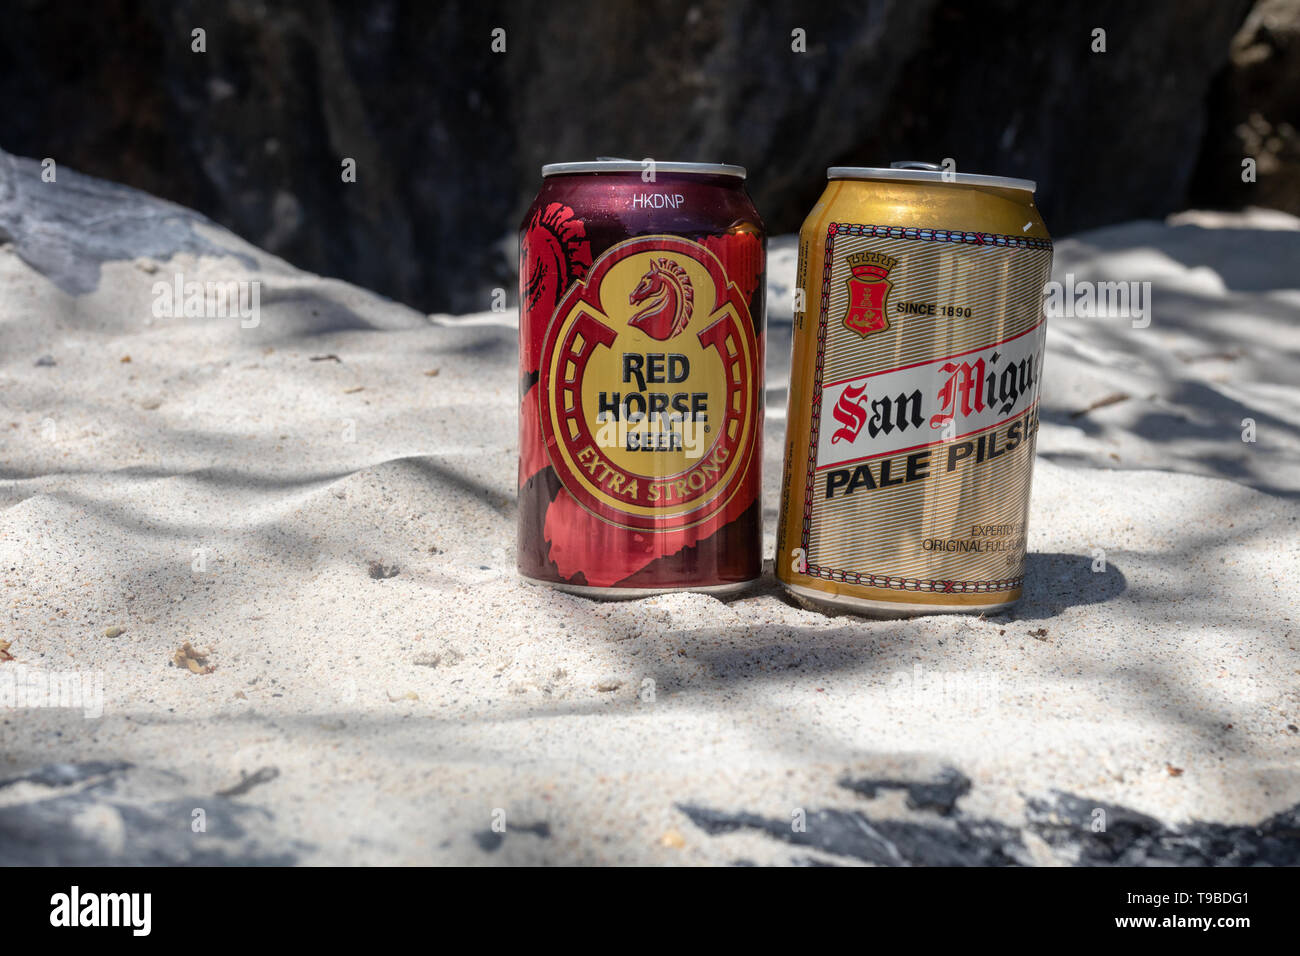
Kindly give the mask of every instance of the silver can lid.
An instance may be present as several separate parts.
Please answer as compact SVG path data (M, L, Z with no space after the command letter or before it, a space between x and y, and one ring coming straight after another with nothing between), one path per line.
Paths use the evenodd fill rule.
M656 173L687 175L727 176L742 180L746 178L746 168L737 165L686 162L670 162L648 159L640 161L613 157L599 157L594 161L546 164L542 168L543 178L555 175L593 173L618 173L631 172L640 173L649 168L648 163L652 162Z
M1023 190L1033 193L1036 189L1036 182L1032 180L959 172L946 172L941 165L918 161L893 162L889 168L836 166L827 169L827 179L876 180L880 179L932 183L951 183L961 185L996 187Z

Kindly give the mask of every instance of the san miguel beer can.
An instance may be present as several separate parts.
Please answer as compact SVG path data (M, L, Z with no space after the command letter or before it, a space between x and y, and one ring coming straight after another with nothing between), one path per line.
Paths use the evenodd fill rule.
M802 225L797 280L807 308L796 310L776 570L783 585L806 604L881 616L957 611L992 612L1020 598L1025 569L1027 524L1045 340L1042 290L1051 272L1052 242L1033 201L1034 182L948 171L930 164L907 163L888 168L830 168L826 190Z
M626 598L673 590L729 592L759 577L762 563L760 477L764 390L764 313L766 240L762 224L744 188L744 169L729 165L603 160L544 166L542 189L525 217L520 236L520 449L518 487L518 569L523 578L593 597Z

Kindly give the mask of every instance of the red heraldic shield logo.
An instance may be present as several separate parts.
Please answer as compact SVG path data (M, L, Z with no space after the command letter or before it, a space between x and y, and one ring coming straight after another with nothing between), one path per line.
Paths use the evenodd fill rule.
M872 333L888 329L887 298L892 285L886 278L898 260L885 254L872 252L860 252L849 255L846 260L853 275L847 281L849 304L843 320L844 326L864 337Z

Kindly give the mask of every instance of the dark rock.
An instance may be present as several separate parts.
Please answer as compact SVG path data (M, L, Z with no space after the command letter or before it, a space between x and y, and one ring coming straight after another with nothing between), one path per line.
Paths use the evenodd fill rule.
M382 580L397 576L400 572L400 568L395 565L384 565L380 560L372 560L368 562L368 574L371 579Z
M854 780L846 778L840 781L840 785L871 798L876 797L879 789L903 789L907 792L906 805L912 809L930 810L946 816L951 814L958 799L970 791L971 781L955 769L946 768L935 782L906 782L882 779L864 779Z
M1068 794L1058 793L1049 798L1035 798L1027 801L1027 818L1032 829L1050 845L1056 847L1077 847L1080 852L1079 863L1086 865L1120 863L1135 847L1151 846L1166 829L1159 820L1121 806L1088 801ZM1093 829L1099 813L1103 814L1104 830ZM1134 859L1125 865L1137 865L1144 860Z
M1049 845L1078 849L1080 865L1104 866L1109 865L1250 866L1261 865L1294 866L1300 863L1300 804L1255 825L1239 826L1197 821L1182 827L1170 827L1152 818L1123 807L1087 800L1071 794L1057 793L1050 798L1028 801L1029 826ZM1096 810L1104 811L1105 831L1095 833L1091 826Z
M804 830L796 831L788 820L771 819L748 813L732 813L681 804L677 807L705 832L714 835L745 829L757 830L784 842L883 866L912 866L1013 865L1029 862L1017 831L989 821L959 822L955 825L872 819L862 812L831 809L808 811Z
M130 769L132 765L122 761L90 761L74 764L66 763L48 764L26 774L0 781L0 789L19 783L31 783L48 787L64 787L120 773Z
M123 761L49 765L0 783L0 789L24 781L58 789L54 794L0 808L0 861L10 866L235 865L291 865L310 847L276 831L270 812L214 794L143 801L126 793L127 775L140 771ZM115 820L120 827L117 835L98 833L77 822L95 816ZM195 808L204 810L206 830L197 834L190 828Z
M0 150L0 241L11 241L18 256L65 292L79 295L97 288L101 264L152 256L165 260L182 251L197 255L236 256L252 267L255 260L214 244L195 233L195 225L212 225L203 215L140 191L78 173L73 168L58 167L55 183L42 182L39 162L12 156Z
M760 832L785 843L882 866L980 866L1027 865L1033 862L1023 837L1030 833L1054 849L1062 860L1081 866L1294 866L1300 863L1300 804L1255 825L1240 826L1202 821L1175 827L1125 807L1095 802L1072 794L1056 792L1027 801L1026 820L1020 827L964 814L946 799L916 801L916 819L875 819L862 810L825 809L808 811L802 833L793 829L790 821L749 813L678 804L678 808L701 830L714 836L748 829ZM841 784L865 796L875 796L881 789L898 789L912 793L930 794L935 783L900 780L846 780ZM957 785L961 795L969 791L971 782L957 771L945 771L945 783ZM818 861L796 856L791 862L806 866Z
M1300 3L1295 0L1259 0L1231 42L1229 64L1218 74L1208 99L1208 127L1190 192L1195 204L1226 207L1254 205L1300 212ZM1256 161L1257 182L1242 181L1242 161L1248 157Z
M483 852L490 853L494 852L501 847L507 834L493 830L483 830L471 834L476 843ZM527 833L542 839L549 839L551 835L550 825L542 820L536 823L523 825L517 824L511 824L508 831Z
M7 11L0 45L6 150L59 162L60 184L69 167L137 186L196 209L300 267L347 279L425 309L485 309L491 287L513 288L514 234L544 162L606 155L730 161L750 167L753 198L773 232L795 230L822 188L826 165L953 157L961 169L1035 178L1040 184L1039 204L1054 234L1181 208L1199 152L1220 129L1207 131L1207 93L1249 8L1250 0L1187 0L1178 4L943 4L928 0L771 4L748 0L669 0L658 4L521 3L490 0L472 4L343 3L149 0L139 4L74 6L21 4ZM1232 116L1262 97L1275 130L1296 104L1294 69L1274 92L1262 67L1231 89ZM161 232L155 247L189 240L184 218L138 224ZM207 53L191 52L191 29L207 30ZM1091 30L1107 30L1107 53L1091 53ZM807 53L791 52L794 28L806 30ZM1211 178L1210 198L1225 198L1234 186ZM491 34L506 29L507 52L492 53ZM343 159L356 160L357 182L342 182ZM1278 46L1277 68L1294 62L1294 48Z

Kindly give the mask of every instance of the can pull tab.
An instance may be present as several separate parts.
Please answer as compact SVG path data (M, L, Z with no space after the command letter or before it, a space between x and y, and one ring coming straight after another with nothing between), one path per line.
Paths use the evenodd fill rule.
M906 169L936 171L942 171L942 167L937 164L921 161L897 161L890 164L890 168L895 169Z

